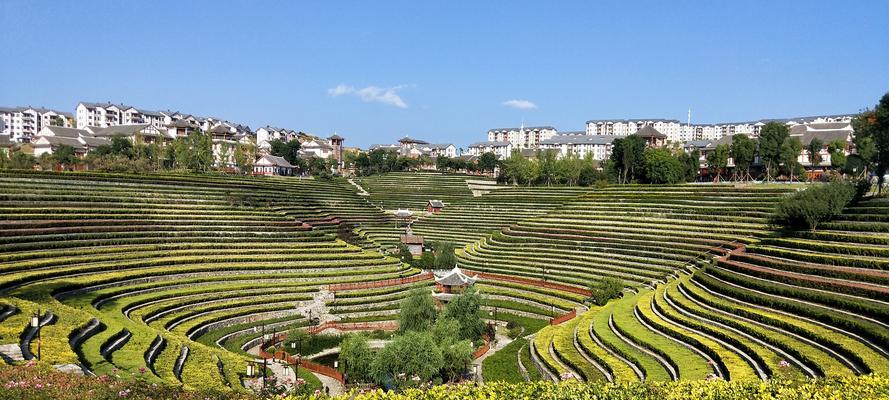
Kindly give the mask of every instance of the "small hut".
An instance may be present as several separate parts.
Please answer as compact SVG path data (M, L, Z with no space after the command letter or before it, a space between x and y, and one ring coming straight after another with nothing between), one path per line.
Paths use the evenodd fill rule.
M427 212L435 214L440 212L444 207L444 203L440 200L429 200L426 206L426 210Z
M421 256L423 252L424 248L424 236L415 235L408 233L409 234L401 235L400 238L401 244L405 245L413 256Z

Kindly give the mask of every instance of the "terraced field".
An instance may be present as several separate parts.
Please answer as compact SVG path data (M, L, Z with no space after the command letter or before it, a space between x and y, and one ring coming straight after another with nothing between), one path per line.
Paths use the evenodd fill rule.
M507 187L488 192L479 196L456 201L447 205L441 212L429 215L420 213L411 225L415 234L422 235L429 241L447 241L459 246L470 244L495 231L523 220L540 216L589 191L586 187ZM376 244L385 248L397 247L399 235L404 234L404 228L396 228L393 223L363 226L360 230L363 237Z
M418 274L393 259L339 241L329 230L341 222L376 223L388 217L363 202L345 182L286 179L261 179L200 176L136 176L93 174L49 174L17 172L0 174L0 315L0 344L19 344L26 359L38 351L27 321L39 308L45 325L41 330L43 360L52 364L81 363L95 373L116 373L200 388L240 387L246 359L243 352L259 334L257 327L266 323L270 329L286 329L308 324L298 309L312 303L328 284L373 281ZM389 287L387 295L348 290L337 293L341 298L321 301L323 306L349 301L355 305L336 307L333 318L394 319L390 311L369 305L397 298L407 285Z
M771 190L680 188L621 188L594 192L544 217L525 221L467 248L460 262L473 269L542 277L552 280L576 285L605 275L622 279L632 291L603 307L594 308L569 323L545 328L534 339L537 363L545 376L569 375L591 381L698 379L709 376L740 380L833 376L889 372L887 316L889 305L884 299L887 292L885 224L889 211L887 199L870 199L848 208L840 218L815 231L778 235L767 228L764 217L782 192ZM633 253L622 253L625 245L633 245Z
M393 172L354 179L355 181L369 193L368 199L374 206L378 206L386 210L407 209L418 211L424 210L428 201L433 199L443 201L446 205L472 197L473 193L467 181L480 182L494 182L489 179L475 176L433 173L429 172Z
M1 172L0 187L0 345L18 346L27 360L38 351L29 317L40 310L42 360L52 364L80 363L94 373L115 374L195 388L241 388L247 350L257 345L262 326L278 331L307 327L312 316L345 322L395 321L400 302L410 288L433 286L427 276L379 253L337 239L343 227L361 232L367 248L392 246L398 238L389 208L422 208L430 197L446 201L445 211L413 221L413 230L431 240L456 242L459 266L481 277L476 285L483 295L483 319L512 322L524 330L523 337L485 361L485 379L558 379L569 376L586 381L622 381L720 378L746 380L889 373L889 272L889 198L871 198L846 209L842 216L812 232L778 232L766 223L771 210L792 188L718 186L619 186L604 188L497 188L473 197L463 177L431 174L390 174L364 179L370 199L344 180L230 177L189 175L141 176L89 173ZM625 296L599 307L586 304L589 284L608 276L625 283ZM400 178L403 186L418 183L416 193L404 194L387 185ZM578 316L555 326L549 320L574 311Z

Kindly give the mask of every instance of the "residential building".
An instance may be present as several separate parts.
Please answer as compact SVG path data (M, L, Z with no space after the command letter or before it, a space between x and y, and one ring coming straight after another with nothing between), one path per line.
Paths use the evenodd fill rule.
M260 151L268 151L270 148L270 142L276 140L280 140L284 142L288 142L292 140L300 140L300 142L310 138L307 134L289 129L267 126L256 129L256 134L257 146Z
M421 145L419 148L423 155L430 156L428 157L436 158L440 156L453 158L457 156L457 148L452 144L429 144L425 145Z
M258 158L254 164L254 175L270 175L289 176L293 175L293 166L287 160L282 157L263 154Z
M822 147L819 153L821 160L814 168L825 169L831 166L831 156L828 150L829 143L840 141L844 144L843 151L845 155L851 154L852 146L853 129L850 122L819 122L794 125L790 129L790 138L798 138L804 147L797 159L800 164L807 168L812 168L811 155L808 148L813 139L817 139L822 143Z
M612 142L616 137L612 135L588 135L584 132L564 132L545 140L540 143L539 148L545 150L553 150L557 151L557 157L562 158L571 152L581 158L585 158L589 153L594 160L602 161L610 158Z
M28 142L45 126L52 126L71 127L72 114L49 109L29 106L25 107L0 108L0 119L2 119L2 130L0 134L9 135L11 140L19 143Z
M509 141L487 141L483 142L479 142L471 144L468 149L468 154L472 156L480 156L485 153L492 153L496 155L498 159L502 160L508 158L514 148L513 143Z
M80 102L76 108L76 125L78 129L83 129L89 126L106 127L120 125L150 124L158 128L163 128L166 123L164 119L164 114L157 112L138 109L132 106L121 104Z
M78 157L82 157L91 150L101 145L108 144L109 140L102 137L96 137L88 131L80 129L52 126L47 126L42 128L40 132L32 138L31 144L33 148L35 157L39 157L44 154L52 154L57 149L59 145L66 145L71 146Z
M104 128L90 127L84 130L92 133L93 137L105 138L109 140L113 137L118 136L126 137L135 143L151 144L156 143L162 145L170 141L174 138L167 129L160 129L153 125L149 124L128 124L124 125L117 125Z
M533 149L537 148L540 142L550 138L558 133L554 127L550 126L526 127L523 125L517 128L498 128L489 130L487 134L488 138L488 142L509 142L517 149Z
M405 136L405 137L399 140L398 142L400 146L400 155L413 158L417 158L425 154L423 152L420 148L422 146L429 145L429 143L423 140L411 138L409 136Z
M300 157L316 157L326 159L335 155L334 148L328 141L318 139L311 139L301 143L300 150Z

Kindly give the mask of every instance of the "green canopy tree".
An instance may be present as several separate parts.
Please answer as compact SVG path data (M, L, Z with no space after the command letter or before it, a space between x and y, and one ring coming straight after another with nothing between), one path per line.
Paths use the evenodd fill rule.
M433 299L431 293L428 288L416 288L411 290L406 298L402 301L399 316L399 332L420 331L425 331L431 327L435 320L436 316L436 311Z
M298 153L300 149L300 144L298 140L293 140L286 142L279 139L276 139L269 142L270 148L270 153L275 156L280 156L292 164L296 164L299 157Z
M872 166L877 177L878 183L878 193L881 193L884 182L884 178L889 168L889 93L885 93L881 98L874 109L863 112L852 121L855 132L855 141L857 153L865 163L865 168Z
M615 139L612 143L612 153L610 157L618 177L618 183L628 183L637 178L637 174L643 172L645 163L644 159L645 141L641 137L634 135Z
M401 388L414 385L412 378L417 376L421 382L426 382L438 374L443 363L443 357L440 349L430 333L424 332L411 331L401 335L397 336L382 349L378 353L372 362L370 368L371 375L376 383L382 386L393 386Z
M810 165L813 169L817 167L822 161L822 157L820 153L824 146L824 143L818 138L813 137L808 145L806 149L809 154Z
M708 168L711 172L715 173L714 182L720 182L723 171L727 167L730 150L729 145L725 144L718 144L714 150L708 153L706 157Z
M462 293L450 299L442 313L440 318L447 318L452 319L458 322L460 327L459 334L459 339L473 340L474 341L479 339L485 330L485 325L479 316L479 312L481 305L481 297L475 288L469 287Z
M830 157L831 166L836 169L841 170L845 168L847 157L845 151L847 146L846 141L839 139L829 142L827 146Z
M497 162L497 158L495 154L490 152L485 152L479 156L478 161L478 167L481 171L493 173L494 169L496 168Z
M800 175L801 171L801 167L798 161L799 156L804 147L799 139L795 137L785 140L780 149L779 157L779 161L783 166L785 171L789 176L791 181L793 180L795 175Z
M371 364L373 363L375 355L370 347L368 339L364 334L350 334L344 339L340 345L340 353L339 358L342 365L343 371L346 375L348 380L354 382L365 382L371 380Z
M644 171L646 180L651 183L656 184L670 184L677 183L683 180L684 176L683 166L678 158L674 157L668 149L646 149L644 152Z
M53 153L53 159L56 163L61 164L63 168L66 168L74 165L79 161L72 146L61 144L56 147Z
M745 181L752 178L750 175L750 169L755 159L757 145L757 141L748 137L746 134L735 134L732 138L730 151L730 155L734 162L736 174L740 172L741 180Z
M766 180L772 180L774 169L780 162L782 146L789 137L789 129L785 124L773 121L768 123L761 129L759 143L759 154L765 165L766 173Z

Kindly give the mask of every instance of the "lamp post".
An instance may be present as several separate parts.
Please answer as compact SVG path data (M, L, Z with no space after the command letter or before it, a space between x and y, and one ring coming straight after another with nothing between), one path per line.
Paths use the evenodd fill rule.
M40 317L40 311L38 308L35 312L31 319L31 324L30 322L31 327L37 330L37 336L38 348L37 359L41 361L41 340Z

